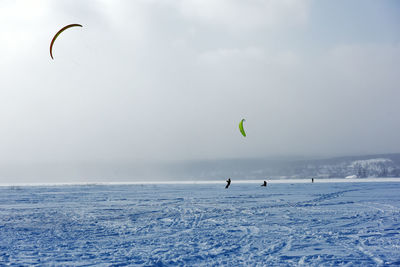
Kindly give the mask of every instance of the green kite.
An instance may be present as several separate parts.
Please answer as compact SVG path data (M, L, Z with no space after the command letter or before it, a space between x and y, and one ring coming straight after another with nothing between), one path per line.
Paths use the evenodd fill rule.
M243 118L239 124L239 129L241 133L245 138L246 136L246 134L243 127L243 122L246 120L244 119Z

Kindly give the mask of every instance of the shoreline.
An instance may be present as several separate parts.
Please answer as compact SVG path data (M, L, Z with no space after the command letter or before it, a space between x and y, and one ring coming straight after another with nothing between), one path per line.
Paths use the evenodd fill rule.
M68 183L64 182L48 183L0 183L0 187L27 186L25 187L38 186L85 186L108 185L176 185L185 185L208 184L226 184L225 180L221 180L215 181L211 180L189 181L156 181L134 181L112 182L72 182ZM400 177L396 178L346 178L318 179L314 178L314 183L357 183L380 182L400 182ZM306 183L311 183L311 178L306 179L276 179L266 180L268 184L283 184ZM264 180L260 179L258 180L232 180L232 184L261 184Z

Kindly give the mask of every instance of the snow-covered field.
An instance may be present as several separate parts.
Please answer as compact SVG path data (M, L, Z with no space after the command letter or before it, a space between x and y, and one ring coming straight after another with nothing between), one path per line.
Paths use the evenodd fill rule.
M170 265L205 266L220 265L233 266L250 265L254 266L293 265L315 266L360 265L366 266L387 265L400 265L400 182L364 183L269 183L267 189L253 183L237 183L233 182L229 190L224 190L224 184L78 185L50 186L0 186L0 263L20 265L132 265L159 266Z

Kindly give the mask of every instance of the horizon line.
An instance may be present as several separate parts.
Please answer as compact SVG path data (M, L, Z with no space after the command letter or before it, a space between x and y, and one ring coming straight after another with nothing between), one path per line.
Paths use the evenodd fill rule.
M88 186L123 185L185 185L208 184L225 184L225 181L202 180L196 181L189 180L185 181L176 181L136 181L104 182L73 182L31 183L0 183L0 187L27 186L25 187L36 186ZM314 183L354 183L377 182L400 182L400 177L382 178L321 178L319 179L314 177ZM283 184L306 183L311 183L311 177L306 179L276 179L266 180L270 184ZM261 180L232 180L232 184L258 184L265 180L260 179Z

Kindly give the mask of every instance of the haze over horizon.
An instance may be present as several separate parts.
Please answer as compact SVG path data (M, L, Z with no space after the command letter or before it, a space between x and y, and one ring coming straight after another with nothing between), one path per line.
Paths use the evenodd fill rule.
M67 173L73 171L67 166L88 162L129 162L134 163L236 158L284 157L288 156L321 157L392 153L400 152L399 132L400 66L400 3L396 1L293 1L182 0L92 1L62 0L16 1L0 1L0 111L1 134L0 145L0 166L7 166L12 174L13 166L32 165L46 163L60 163ZM60 28L71 23L79 23L84 27L65 31L54 44L53 61L49 54L50 40ZM245 117L246 137L241 137L237 124ZM0 170L0 181L8 181L5 174Z

